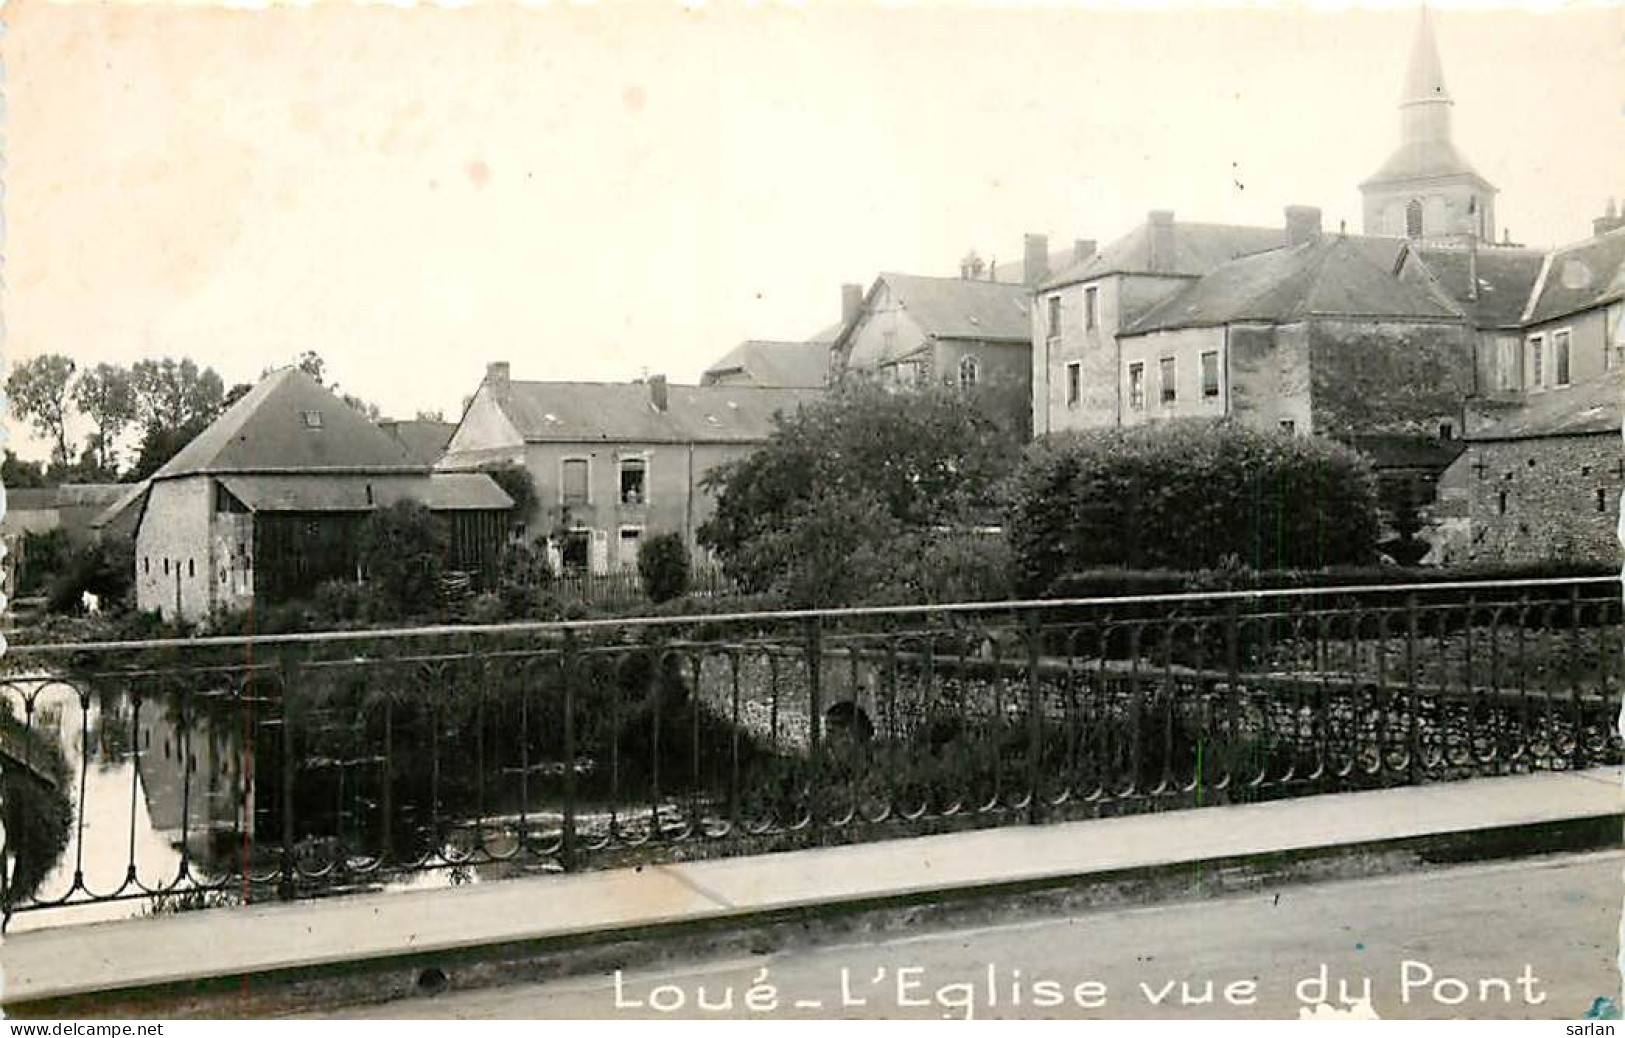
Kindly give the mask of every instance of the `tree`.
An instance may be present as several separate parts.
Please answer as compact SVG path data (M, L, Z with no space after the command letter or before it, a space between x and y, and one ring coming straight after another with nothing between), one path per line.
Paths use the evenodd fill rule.
M440 602L440 584L448 543L447 533L439 519L423 504L407 499L374 511L362 525L359 537L359 556L366 578L399 613L407 615L428 611Z
M66 429L70 398L70 383L75 371L74 360L59 354L41 354L15 366L6 382L6 391L14 414L27 419L38 434L52 442L52 460L65 464L73 459Z
M306 351L301 353L295 365L319 383L325 383L325 362L315 351Z
M73 388L73 401L97 428L90 438L90 449L94 451L98 467L106 473L116 470L117 463L115 441L136 416L136 400L134 383L130 371L122 366L103 362L82 374Z
M193 360L165 358L137 362L130 371L136 400L136 416L147 433L156 428L178 429L201 421L205 425L219 413L224 395L222 378L211 368L199 369Z
M690 581L690 561L688 549L681 535L676 533L662 533L649 538L639 551L637 563L640 576L645 592L653 602L658 603L681 597L688 593Z
M326 387L353 409L360 413L375 423L381 420L382 412L378 406L346 392L336 382ZM315 351L308 350L301 353L296 362L296 366L320 384L325 385L326 363Z
M958 391L932 387L898 393L859 383L779 420L767 444L751 455L713 470L705 482L717 499L716 512L699 530L699 541L717 552L730 576L749 592L785 591L800 604L838 604L845 595L870 596L894 568L884 562L895 539L991 521L997 515L997 486L1019 459L1020 445L983 407Z
M42 487L48 485L44 466L38 462L22 460L8 447L4 452L4 459L0 466L0 481L6 488Z
M428 409L419 409L415 415L415 420L441 423L445 422L444 412L440 409L426 410Z

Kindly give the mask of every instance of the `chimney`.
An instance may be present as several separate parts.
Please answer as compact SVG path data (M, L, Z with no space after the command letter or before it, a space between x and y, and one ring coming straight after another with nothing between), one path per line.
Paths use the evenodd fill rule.
M857 284L842 284L841 289L841 319L843 327L851 326L862 310L864 301L864 291L862 286Z
M1080 263L1093 256L1096 251L1096 241L1089 239L1077 239L1074 244L1073 259L1074 263Z
M1614 199L1610 198L1603 216L1593 220L1593 235L1601 235L1625 226L1625 216L1621 216Z
M960 264L961 280L980 280L985 269L985 265L973 248L962 258Z
M1293 205L1285 208L1286 245L1290 247L1301 245L1317 240L1321 233L1321 209L1314 207Z
M1172 211L1158 210L1149 212L1147 225L1148 229L1149 267L1152 273L1172 273L1175 268L1175 232L1174 215Z
M1049 274L1048 263L1048 243L1046 235L1028 233L1024 240L1024 284L1028 287L1035 287L1047 279Z
M647 381L651 403L655 410L663 413L667 411L669 402L667 381L665 375L651 375Z
M484 382L492 388L493 392L499 395L505 395L508 391L510 384L510 363L505 361L488 363Z

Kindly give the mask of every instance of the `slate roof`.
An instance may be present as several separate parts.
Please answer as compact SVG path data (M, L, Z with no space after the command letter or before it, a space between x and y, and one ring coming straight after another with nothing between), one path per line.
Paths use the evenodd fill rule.
M1537 250L1503 247L1480 247L1475 260L1466 248L1412 247L1408 250L1459 311L1479 327L1514 327L1518 325L1545 260L1545 254ZM1478 283L1478 299L1468 298L1472 271L1475 266Z
M430 466L440 458L456 429L456 423L422 419L404 420L385 419L377 423L380 428L399 442L413 459L426 466Z
M1439 178L1466 175L1488 187L1488 183L1461 154L1452 142L1438 138L1402 143L1374 174L1363 182L1361 186L1376 186L1392 182L1428 178Z
M1069 263L1043 284L1042 289L1055 288L1110 274L1127 273L1157 273L1190 276L1199 276L1224 263L1242 256L1281 247L1285 242L1285 227L1262 227L1175 221L1174 226L1174 256L1163 271L1152 271L1150 228L1146 222L1082 261Z
M150 486L150 480L143 480L138 483L122 486L120 495L116 498L91 520L89 526L93 529L99 529L107 526L114 522L131 507L139 505L144 499Z
M773 416L779 412L790 413L824 395L822 389L790 389L743 386L667 386L667 410L657 410L651 399L651 385L640 383L553 382L515 382L496 397L506 416L527 442L696 443L752 443L765 441L774 429Z
M419 501L434 511L503 510L513 507L513 500L487 476L479 473L437 473L432 475L371 477L364 474L322 474L222 475L218 482L253 512L363 512L407 499Z
M46 510L74 507L103 507L115 500L128 489L126 484L63 484L58 486L9 488L6 492L7 511L23 511Z
M760 340L746 340L710 366L702 376L701 385L710 385L725 377L743 374L751 385L773 388L819 388L826 384L830 357L829 342L783 342Z
M1460 440L1442 440L1431 437L1400 434L1368 434L1350 437L1347 445L1368 457L1374 467L1380 470L1405 469L1421 469L1437 473L1442 471L1464 451L1466 445Z
M5 494L6 508L7 512L38 511L54 510L57 506L57 487L19 487L6 489Z
M1625 228L1621 228L1554 251L1540 279L1527 319L1539 323L1625 297Z
M1546 437L1603 434L1619 437L1625 417L1625 368L1619 368L1598 378L1562 389L1556 389L1529 395L1527 403L1500 419L1468 435L1470 441L1514 440Z
M374 471L421 471L426 467L413 459L397 441L298 368L288 367L269 374L152 475L154 480L206 473L249 472ZM320 428L309 427L305 413L320 414Z
M1290 323L1312 317L1375 317L1438 321L1459 320L1459 316L1431 293L1401 281L1390 269L1372 261L1372 246L1340 235L1324 235L1313 241L1238 259L1220 266L1150 310L1125 330L1130 335L1175 328L1213 326L1241 322Z
M1030 294L1022 285L951 277L930 277L884 272L878 279L889 285L897 302L926 334L939 339L1031 342Z

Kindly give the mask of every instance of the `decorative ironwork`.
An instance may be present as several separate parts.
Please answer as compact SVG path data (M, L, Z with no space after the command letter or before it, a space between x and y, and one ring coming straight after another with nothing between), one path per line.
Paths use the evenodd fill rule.
M452 881L893 837L979 826L1024 824L1618 762L1622 658L1620 598L1611 579L1570 579L808 611L101 644L12 646L0 684L0 757L7 861L4 913L72 913L88 904L157 911L242 900L328 895L438 875Z

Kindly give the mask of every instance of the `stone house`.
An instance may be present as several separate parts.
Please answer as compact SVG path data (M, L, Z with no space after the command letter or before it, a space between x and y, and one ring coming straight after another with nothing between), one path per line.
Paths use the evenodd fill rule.
M656 533L679 532L692 552L697 550L696 530L712 513L715 503L703 485L706 475L719 464L747 455L768 440L775 427L773 418L822 397L822 389L778 389L736 385L686 386L668 384L663 376L632 383L531 382L512 380L507 362L492 363L465 411L437 472L472 472L520 468L530 473L538 498L529 515L514 517L510 537L545 545L555 569L601 573L634 566L642 543Z
M964 388L993 385L1018 386L1023 393L1030 391L1031 376L1029 310L1030 293L1025 285L984 279L966 269L959 278L880 273L831 346L831 370L835 379L857 375L895 386L948 385Z
M1429 292L1393 276L1397 241L1321 234L1318 210L1290 210L1287 245L1220 264L1118 330L1120 425L1179 418L1228 418L1261 428L1344 438L1385 432L1448 438L1461 426L1464 405L1474 391L1473 338L1462 317Z
M494 570L511 499L486 475L437 475L394 439L299 369L287 368L269 374L148 479L135 504L135 588L138 608L190 621L309 594L321 581L358 577L357 532L370 512L403 499L419 500L448 523L449 567L488 577Z
M1228 260L1282 246L1285 241L1284 229L1175 221L1173 212L1153 211L1143 225L1097 252L1081 243L1072 262L1038 284L1028 320L1034 435L1121 424L1125 406L1119 392L1124 370L1119 351L1119 334L1153 307Z
M1616 531L1621 492L1625 490L1625 456L1620 435L1625 414L1625 367L1617 366L1600 376L1558 391L1531 394L1526 403L1497 421L1467 435L1465 449L1440 480L1439 507L1450 535L1439 552L1441 563L1570 561L1618 564L1621 550Z

